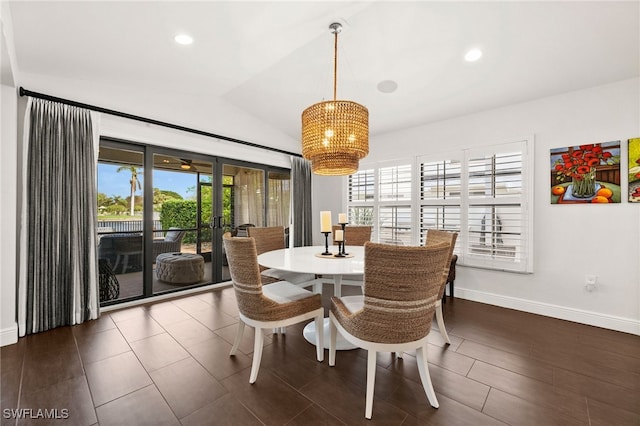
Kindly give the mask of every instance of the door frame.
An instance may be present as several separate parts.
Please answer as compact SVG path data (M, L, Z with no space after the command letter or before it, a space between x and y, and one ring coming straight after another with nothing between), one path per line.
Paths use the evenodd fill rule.
M223 262L224 258L222 236L225 231L222 223L223 211L223 173L225 165L262 170L264 181L263 223L255 225L262 226L267 226L269 202L269 172L290 173L290 169L241 160L199 153L168 147L147 144L106 136L100 136L100 144L111 148L140 151L143 155L143 243L143 272L142 295L120 300L114 303L105 303L103 306L134 300L143 299L162 294L166 294L228 281L230 277L223 277ZM207 282L201 284L154 294L153 287L153 186L154 157L155 154L205 161L212 164L212 239L211 274L205 278ZM197 198L200 198L200 182L196 183ZM199 220L198 229L202 227L202 220ZM198 208L198 220L202 211Z

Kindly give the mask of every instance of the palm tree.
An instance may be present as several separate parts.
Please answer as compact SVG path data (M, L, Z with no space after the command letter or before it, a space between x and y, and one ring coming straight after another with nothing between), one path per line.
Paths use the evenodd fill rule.
M133 216L134 214L135 197L135 193L136 189L141 189L141 185L137 177L138 172L138 168L134 166L122 166L117 169L117 172L125 171L129 171L131 173L130 186L130 215Z

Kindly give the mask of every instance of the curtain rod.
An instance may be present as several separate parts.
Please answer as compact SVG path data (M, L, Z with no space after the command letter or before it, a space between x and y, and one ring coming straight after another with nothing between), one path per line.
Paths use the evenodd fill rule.
M153 119L104 108L40 93L29 91L20 86L19 91L20 96L27 96L61 103L111 115L143 122L178 130L227 141L243 145L267 150L298 157L302 157L301 154L291 152L250 142L191 128Z

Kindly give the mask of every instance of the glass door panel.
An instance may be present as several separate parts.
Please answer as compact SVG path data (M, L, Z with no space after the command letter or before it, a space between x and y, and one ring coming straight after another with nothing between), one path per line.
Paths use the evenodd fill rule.
M153 156L153 187L154 197L153 210L153 272L152 277L154 294L210 283L214 281L211 250L212 240L213 194L212 190L213 178L213 165L211 161L196 159L183 154L175 155L156 152ZM193 256L184 255L201 255L204 261L204 274L200 273L199 261ZM158 261L163 265L158 268ZM162 255L162 261L157 257Z
M223 180L231 184L226 187L231 188L229 196L229 210L223 217L227 216L232 222L223 223L222 226L231 231L238 231L241 235L245 235L246 227L251 226L264 226L265 222L264 217L265 203L264 199L265 189L265 170L244 167L228 164L223 164Z
M222 185L221 194L222 199L220 205L222 210L217 228L219 232L216 235L216 246L222 250L222 235L226 232L231 232L237 236L247 236L247 227L265 225L265 170L247 167L237 164L223 162L221 172ZM223 253L221 272L221 280L226 281L230 280L227 260Z
M143 296L143 268L144 252L143 248L144 170L144 151L130 148L125 149L114 146L100 146L98 161L97 181L98 193L97 199L98 217L98 250L100 293L100 304L107 305L125 299Z
M268 191L269 196L267 212L267 226L284 226L285 228L287 247L289 246L290 201L290 172L282 172L268 171Z

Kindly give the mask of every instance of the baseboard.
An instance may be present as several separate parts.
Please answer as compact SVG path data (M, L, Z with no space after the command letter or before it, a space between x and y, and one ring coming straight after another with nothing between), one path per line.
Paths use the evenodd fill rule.
M17 343L18 339L18 327L16 322L11 327L0 329L0 347L9 345Z
M603 314L594 312L522 299L513 297L494 294L480 291L461 288L456 285L455 290L455 296L464 299L517 310L590 325L637 335L640 335L640 321L632 319Z

